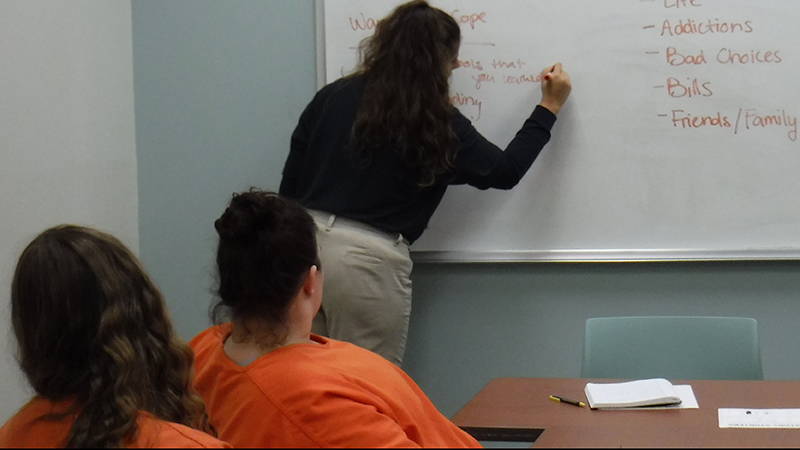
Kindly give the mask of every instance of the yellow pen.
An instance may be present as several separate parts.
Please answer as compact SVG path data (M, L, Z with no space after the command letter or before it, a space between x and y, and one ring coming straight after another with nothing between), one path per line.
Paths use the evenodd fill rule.
M576 406L581 407L585 406L585 403L578 401L571 400L561 397L553 395L550 395L550 399L558 402L565 403Z

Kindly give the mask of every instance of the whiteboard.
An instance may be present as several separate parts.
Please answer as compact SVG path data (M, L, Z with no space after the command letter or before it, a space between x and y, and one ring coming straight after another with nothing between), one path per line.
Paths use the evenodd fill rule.
M543 67L561 61L573 80L573 91L554 128L552 138L523 180L512 191L480 190L467 186L450 187L423 236L411 246L415 261L570 261L800 259L800 143L796 121L800 112L800 9L796 0L434 0L430 3L450 13L461 23L462 39L458 68L450 81L454 102L484 136L504 148L541 98L536 76ZM374 30L374 22L388 14L400 2L389 0L325 0L320 8L323 83L351 72L357 61L357 44Z

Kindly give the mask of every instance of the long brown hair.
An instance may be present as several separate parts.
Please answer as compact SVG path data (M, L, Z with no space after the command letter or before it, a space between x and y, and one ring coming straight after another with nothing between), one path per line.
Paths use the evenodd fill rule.
M11 299L13 328L18 344L18 360L36 394L53 401L73 400L75 418L66 447L121 447L135 438L137 431L136 420L141 410L160 418L206 431L210 430L204 404L191 387L193 356L191 349L174 334L162 295L153 284L133 254L115 237L89 228L61 225L44 231L27 246L19 260L12 284Z
M456 60L460 43L460 29L455 20L443 11L432 7L425 0L415 0L399 6L390 15L378 22L374 34L361 43L362 60L356 73L365 76L366 82L364 97L353 128L353 149L368 154L377 147L388 142L398 145L407 164L419 167L419 186L426 187L435 183L437 176L453 168L458 141L452 129L452 106L449 95L449 75Z

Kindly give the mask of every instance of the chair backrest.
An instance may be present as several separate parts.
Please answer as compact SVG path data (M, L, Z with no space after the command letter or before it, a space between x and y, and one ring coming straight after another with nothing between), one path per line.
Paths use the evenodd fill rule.
M671 379L754 380L762 380L763 376L756 319L748 318L726 317L691 317L655 316L651 317L625 317L591 318L586 321L584 348L581 377L589 378L637 379L659 377Z

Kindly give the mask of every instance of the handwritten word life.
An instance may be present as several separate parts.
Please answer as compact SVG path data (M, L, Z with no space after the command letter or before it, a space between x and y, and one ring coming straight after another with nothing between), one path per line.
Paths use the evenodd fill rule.
M699 0L664 0L664 7L667 9L673 8L692 7L698 7L702 6Z

